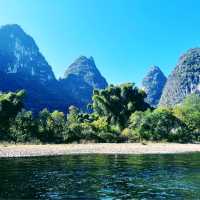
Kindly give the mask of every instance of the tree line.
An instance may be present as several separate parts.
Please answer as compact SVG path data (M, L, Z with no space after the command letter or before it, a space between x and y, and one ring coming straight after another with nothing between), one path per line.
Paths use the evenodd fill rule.
M84 113L74 106L69 107L67 114L56 110L51 113L48 109L44 109L35 115L30 111L24 110L24 105L25 91L2 93L0 95L0 141L5 141L19 143L24 143L28 142L37 143L71 143L75 142L79 143L84 142L130 142L153 141L180 142L195 142L200 141L200 96L193 94L189 96L180 104L170 108L160 107L155 109L149 106L145 101L146 95L144 91L139 89L132 83L128 83L115 86L111 84L108 88L101 90L94 90L92 99L92 103L88 105L89 113Z

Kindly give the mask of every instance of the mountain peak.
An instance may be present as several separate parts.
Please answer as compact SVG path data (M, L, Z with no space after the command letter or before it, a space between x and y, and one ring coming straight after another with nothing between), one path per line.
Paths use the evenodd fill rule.
M6 73L10 73L19 74L22 76L29 78L30 76L34 78L39 80L40 82L44 83L50 80L55 80L55 77L53 73L51 68L43 56L39 51L39 49L36 44L32 37L25 33L19 25L14 24L7 25L1 26L0 31L0 60L4 62L0 62L0 71L4 71Z
M66 71L66 72L70 70L73 70L75 68L77 71L77 67L81 69L96 69L96 65L93 57L91 55L89 58L85 56L81 55L83 56L78 57L68 68Z
M3 29L15 31L24 32L20 25L16 24L6 24L8 25L4 25L0 26L0 29Z
M79 76L79 78L83 79L86 83L95 88L105 88L107 85L107 83L105 79L101 74L97 68L93 57L92 56L88 58L85 56L81 56L75 60L68 68L65 72L64 77L65 80L68 76L73 75Z
M80 62L88 59L86 56L82 55L80 56L76 59L77 63L79 60Z
M172 106L181 102L185 97L186 96L193 93L200 93L200 48L191 48L185 53L180 57L178 63L175 68L169 76L160 101L160 105L165 106Z
M95 74L98 74L98 76L102 76L97 68L93 57L91 55L89 58L85 56L80 56L68 67L64 74L64 78L67 78L68 75L73 74L78 75L84 77L84 76L88 76L90 74L91 76Z
M36 45L34 44L34 40L28 35L25 33L25 31L21 28L22 27L16 24L7 24L9 25L4 25L0 27L0 32L2 36L3 34L5 38L6 36L10 38L10 40L16 41L17 39L18 41L25 40L29 40L29 42L31 45L35 45L36 48ZM27 39L28 38L30 39Z
M145 91L147 95L147 99L146 100L151 106L156 107L158 103L162 93L163 88L166 82L166 78L164 74L158 66L152 65L144 78L142 82L142 86Z
M101 75L101 74L97 68L94 60L93 57L80 56L79 58L78 58L69 66L64 75L64 77L61 81L63 86L68 92L68 93L72 94L84 104L82 105L87 105L91 100L92 94L94 89L102 89L108 86L106 79ZM68 88L66 87L69 86Z
M152 65L151 67L150 65L149 71L157 71L162 72L160 68L158 66L154 65Z

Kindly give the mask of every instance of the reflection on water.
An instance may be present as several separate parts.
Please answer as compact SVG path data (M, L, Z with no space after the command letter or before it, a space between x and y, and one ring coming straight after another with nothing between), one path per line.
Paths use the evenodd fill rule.
M195 154L173 155L117 155L92 155L48 157L32 158L0 159L0 199L89 199L160 199L200 199L200 154L196 153Z

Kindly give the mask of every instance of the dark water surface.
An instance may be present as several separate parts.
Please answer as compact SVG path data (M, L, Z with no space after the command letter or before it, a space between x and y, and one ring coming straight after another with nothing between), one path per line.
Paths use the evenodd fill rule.
M91 155L48 157L30 158L0 159L0 199L89 199L103 199L107 200L112 199L174 199L200 199L200 154L196 153L194 154L168 155L120 155L116 156L112 155Z

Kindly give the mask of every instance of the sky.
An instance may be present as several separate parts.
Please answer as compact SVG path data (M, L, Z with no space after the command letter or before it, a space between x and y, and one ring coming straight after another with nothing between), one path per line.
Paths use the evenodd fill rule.
M97 67L109 83L116 84L126 82L135 82L139 87L143 78L150 66L155 65L159 66L167 76L175 66L180 56L190 48L200 47L200 0L56 0L0 0L0 25L11 24L19 24L24 30L27 33L33 37L48 62L52 67L54 72L57 77L63 76L64 72L71 63L78 57L82 55L94 57Z

